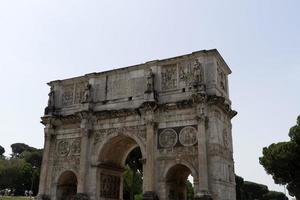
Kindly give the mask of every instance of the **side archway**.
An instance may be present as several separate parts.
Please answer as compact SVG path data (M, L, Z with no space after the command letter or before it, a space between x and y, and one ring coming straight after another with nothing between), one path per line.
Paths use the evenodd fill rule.
M164 196L165 196L167 200L187 200L193 198L193 193L191 197L188 185L191 180L187 180L191 177L196 178L196 175L194 170L186 165L182 164L175 164L167 169L165 172L164 180L165 184L165 192Z
M78 183L77 178L74 172L70 171L64 171L59 177L57 183L57 187L56 200L70 200L74 194L75 195L77 192L77 185Z

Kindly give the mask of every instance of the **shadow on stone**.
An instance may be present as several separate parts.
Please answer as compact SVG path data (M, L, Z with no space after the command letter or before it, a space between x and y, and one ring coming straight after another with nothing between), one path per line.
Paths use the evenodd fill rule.
M202 195L204 196L200 196L194 197L194 200L213 200L211 196L209 195Z
M151 191L147 191L143 194L142 199L143 200L159 200L156 194L154 194L156 193Z
M42 195L38 195L36 198L35 196L35 200L51 200L50 196L45 194L40 194Z
M73 196L72 196L71 200L89 200L89 196L87 194L83 193L79 193L77 194Z

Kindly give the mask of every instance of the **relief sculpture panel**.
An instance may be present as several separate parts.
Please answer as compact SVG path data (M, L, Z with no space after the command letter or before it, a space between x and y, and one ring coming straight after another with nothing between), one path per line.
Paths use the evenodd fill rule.
M177 88L177 64L173 64L169 65L166 65L162 67L161 71L162 81L162 90L166 90L175 89Z
M126 127L118 128L100 129L95 131L94 142L95 145L102 142L102 141L110 135L113 134L132 134L137 136L143 142L145 142L146 138L146 132L144 127L142 126L130 126Z
M70 146L68 141L64 140L60 141L57 144L57 155L63 157L67 156L69 154L70 150Z
M109 199L119 199L120 187L120 178L121 177L112 175L104 174L102 172L101 177L101 182L100 197L101 197Z
M161 133L159 137L159 143L161 147L166 148L174 147L177 142L177 133L172 129L166 129L162 132Z
M62 101L62 106L69 106L73 104L73 98L74 86L72 85L68 85L70 86L66 86L63 88Z
M179 138L179 140L182 145L185 146L191 146L197 143L197 130L193 127L189 126L184 128L180 131Z
M167 148L165 149L171 148L175 148L179 149L182 147L183 149L188 147L195 146L197 143L197 130L196 125L193 125L189 126L184 126L168 128L163 129L159 129L158 134L158 148L160 149Z

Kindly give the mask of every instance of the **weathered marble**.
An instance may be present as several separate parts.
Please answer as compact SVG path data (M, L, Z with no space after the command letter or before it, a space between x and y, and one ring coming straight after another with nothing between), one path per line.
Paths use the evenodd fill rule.
M177 199L186 199L186 189L183 183L190 174L194 177L195 199L235 200L235 187L231 124L231 118L235 116L236 112L232 110L228 92L228 75L232 72L216 49L200 51L185 55L167 59L152 61L142 64L100 73L94 73L70 79L53 81L49 83L50 89L48 105L42 118L42 122L45 126L45 144L39 191L39 196L48 195L53 200L63 200L76 193L85 193L93 200L122 199L122 190L123 182L122 173L124 169L125 160L129 152L136 147L141 148L144 175L143 184L144 199L158 199L162 200Z

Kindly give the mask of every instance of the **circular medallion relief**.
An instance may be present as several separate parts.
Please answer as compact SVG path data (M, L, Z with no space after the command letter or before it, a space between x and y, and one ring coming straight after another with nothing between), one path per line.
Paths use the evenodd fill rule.
M58 144L57 148L57 152L59 156L67 156L70 150L69 143L66 141L60 141Z
M159 142L160 146L161 146L165 148L169 148L175 146L175 145L177 141L177 133L172 129L167 129L163 130L160 134L159 138Z
M190 126L183 128L180 132L179 136L179 140L182 145L187 146L191 146L197 143L197 132L195 128Z

